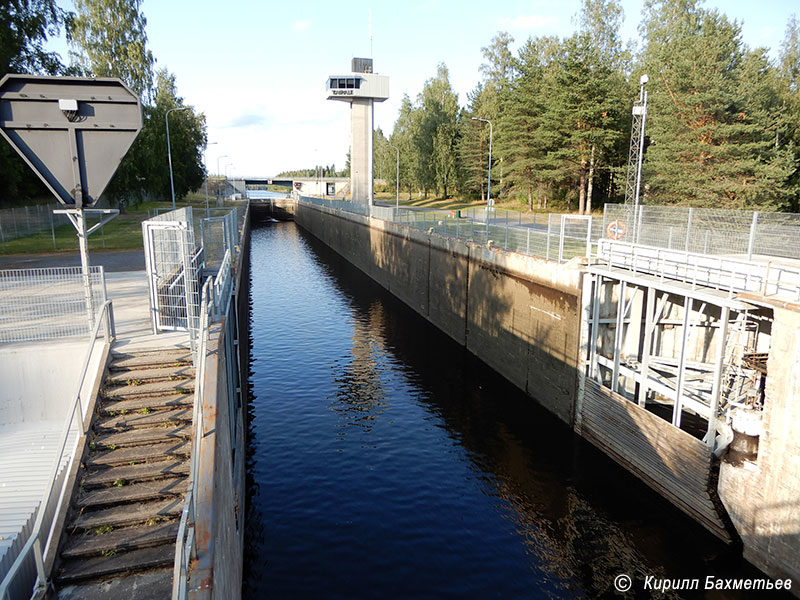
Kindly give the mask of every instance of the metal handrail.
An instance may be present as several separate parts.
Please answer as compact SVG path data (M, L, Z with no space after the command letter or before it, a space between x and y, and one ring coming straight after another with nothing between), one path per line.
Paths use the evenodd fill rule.
M661 278L681 280L692 284L693 288L699 286L710 287L727 292L729 297L738 292L752 292L767 295L786 295L795 300L800 300L800 269L774 265L771 261L764 265L740 259L714 255L704 255L681 250L601 240L597 249L597 257L611 266L621 266L636 272L650 273ZM774 279L769 279L770 274L778 276ZM769 287L774 285L774 291Z
M192 554L197 552L194 545L194 531L197 520L194 487L198 469L200 452L200 443L203 436L203 403L206 357L209 334L209 315L214 309L213 279L209 276L201 289L200 325L198 339L198 346L195 361L196 374L195 378L193 410L194 435L190 465L189 479L176 542L176 550L173 571L173 583L172 596L173 600L183 600L187 597L188 569Z
M33 551L37 572L37 579L33 589L34 593L45 590L47 586L47 575L44 564L44 557L52 541L53 535L53 528L64 501L68 480L65 476L58 494L58 500L53 515L53 520L47 527L47 534L43 547L41 537L43 523L62 463L64 450L67 446L75 417L77 411L82 435L87 433L84 424L84 414L81 402L81 393L95 347L96 340L105 314L105 342L110 342L115 336L112 301L108 300L102 305L98 318L95 323L78 381L78 386L72 406L62 431L60 448L53 465L48 486L42 497L34 526L28 539L6 575L0 584L0 600L10 600L10 588L31 551ZM75 451L70 454L69 463L63 467L68 474L75 460Z

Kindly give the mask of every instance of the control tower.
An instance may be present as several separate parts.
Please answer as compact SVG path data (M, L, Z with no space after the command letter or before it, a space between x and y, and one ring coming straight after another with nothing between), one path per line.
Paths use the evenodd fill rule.
M373 204L373 137L374 103L386 100L389 96L389 77L373 74L373 62L371 58L353 58L351 64L351 72L346 74L332 75L328 78L326 87L328 99L350 102L351 108L351 124L350 183L352 201L369 205Z

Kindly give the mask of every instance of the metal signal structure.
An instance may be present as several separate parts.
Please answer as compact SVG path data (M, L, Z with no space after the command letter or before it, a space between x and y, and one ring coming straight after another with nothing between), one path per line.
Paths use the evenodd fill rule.
M66 208L55 212L67 215L77 231L86 291L86 301L90 330L95 322L89 274L88 236L119 213L114 209L87 209L97 202L142 127L141 100L117 78L56 77L8 74L0 80L0 133L18 153ZM86 214L100 217L101 221L87 230Z

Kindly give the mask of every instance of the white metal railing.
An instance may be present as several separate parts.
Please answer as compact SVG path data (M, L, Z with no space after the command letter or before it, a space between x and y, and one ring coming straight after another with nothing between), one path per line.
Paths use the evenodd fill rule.
M50 550L53 543L58 544L61 531L53 531L59 514L65 501L69 501L66 492L68 476L76 459L76 448L81 436L86 435L85 422L85 411L91 398L86 399L86 407L81 396L94 350L100 327L104 325L104 338L106 343L110 343L115 336L112 301L108 300L101 307L96 321L79 376L77 390L62 431L60 446L52 467L47 489L43 494L34 526L27 541L0 584L0 600L7 600L22 597L27 593L45 591L47 584L47 574L45 570L45 557ZM26 567L32 558L35 563L36 573L33 577ZM64 466L65 453L69 448L68 461ZM70 438L73 438L73 446L69 447ZM81 435L74 435L79 431Z
M792 301L800 301L800 265L794 266L772 261L761 263L736 259L718 255L708 255L608 240L599 240L597 246L597 258L610 267L620 267L631 271L689 283L694 287L700 286L725 291L729 296L741 292L749 292L778 297Z
M195 369L196 373L194 390L193 411L194 431L188 484L177 537L173 573L173 585L172 596L173 600L186 599L190 560L196 553L194 541L196 518L195 485L198 469L201 442L204 430L203 402L206 358L209 333L210 312L214 310L214 296L212 292L212 279L208 278L201 289L201 303L200 324Z
M233 279L231 275L232 257L230 250L226 250L219 270L213 282L214 296L215 314L216 318L227 313L228 307L231 297Z
M0 270L0 303L4 307L0 314L0 343L40 341L91 334L93 324L87 317L87 296L91 298L93 316L107 298L103 266L90 266L88 277L84 277L83 270L79 267L55 267L27 269ZM87 282L91 291L87 292Z

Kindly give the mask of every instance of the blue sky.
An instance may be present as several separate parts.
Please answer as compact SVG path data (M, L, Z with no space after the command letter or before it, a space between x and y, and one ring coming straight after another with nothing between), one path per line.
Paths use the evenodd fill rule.
M547 35L569 36L575 28L573 18L580 6L580 0L479 2L472 0L409 0L377 3L360 0L343 2L291 0L272 1L240 0L144 0L141 7L148 20L147 33L158 67L166 67L177 76L178 90L186 102L207 115L210 146L207 153L209 170L216 173L219 156L220 170L235 175L273 175L283 170L310 167L317 163L343 166L349 143L349 113L347 104L325 100L324 86L328 75L348 70L352 56L374 56L375 71L390 77L390 99L375 108L376 126L390 134L404 93L414 99L442 61L449 67L451 82L462 104L480 79L481 50L499 30L513 34L516 48L530 36ZM706 0L705 7L715 7L743 24L743 39L749 46L767 46L775 53L783 37L789 15L800 12L797 0ZM636 39L643 0L622 0L625 13L624 38ZM54 41L52 46L66 56L64 41ZM72 9L71 0L58 0L61 7Z

